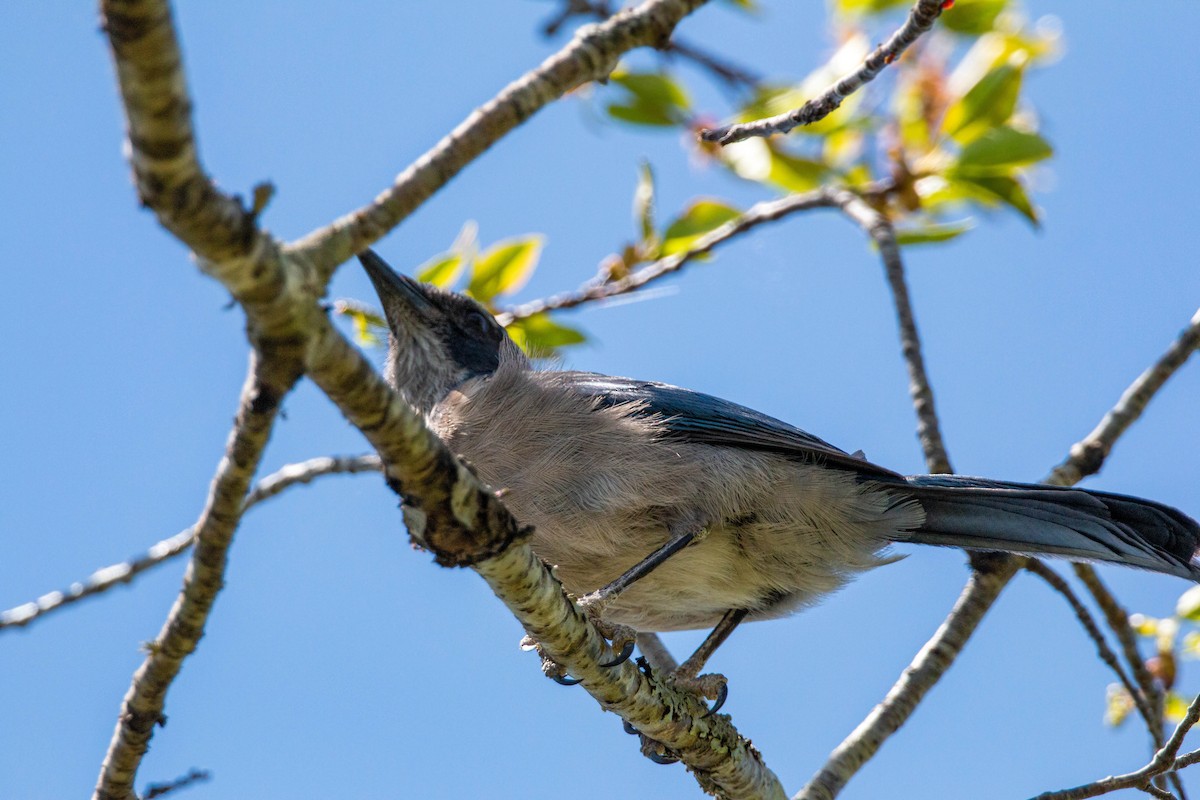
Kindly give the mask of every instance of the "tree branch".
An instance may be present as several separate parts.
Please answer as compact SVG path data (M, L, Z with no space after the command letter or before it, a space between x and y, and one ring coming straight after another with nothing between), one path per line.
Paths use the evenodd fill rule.
M222 194L200 165L191 117L191 103L169 5L163 0L101 0L101 26L109 40L125 112L130 160L139 201L154 211L162 225L203 258L218 261L246 256L262 245L253 210L245 208L238 198Z
M931 385L925 368L920 341L905 279L903 263L893 227L885 214L875 209L854 192L843 189L835 193L835 201L845 214L868 234L879 250L896 309L903 355L909 372L911 397L918 420L918 434L930 473L949 473L953 472L941 433Z
M1154 788L1150 782L1156 777L1173 771L1194 762L1192 752L1177 761L1176 756L1188 731L1200 720L1200 695L1190 705L1184 719L1178 725L1164 746L1156 752L1150 762L1137 771L1123 775L1107 777L1091 783L1069 789L1040 794L1032 800L1081 800L1098 796L1122 789L1135 788L1150 792Z
M196 526L197 542L181 591L159 635L147 648L148 654L123 701L120 715L95 788L94 800L126 800L134 796L133 783L137 769L147 749L155 726L162 723L166 692L182 667L184 659L195 650L222 585L228 550L240 519L244 496L269 437L281 401L300 375L298 369L280 368L273 360L256 351L252 354L249 373L241 394L238 413L223 457L218 466L205 507Z
M503 325L544 312L571 308L635 291L652 282L678 271L694 259L711 251L718 245L765 223L779 220L795 212L835 206L834 189L824 187L810 192L792 195L776 200L757 203L735 218L715 228L696 240L689 249L654 261L615 281L586 283L578 289L527 303L497 314L498 321Z
M1053 570L1037 559L1029 558L1024 565L1026 570L1042 578L1047 584L1064 598L1074 611L1078 620L1097 648L1097 652L1102 661L1111 668L1132 699L1156 740L1156 747L1162 747L1161 722L1149 703L1147 697L1134 685L1090 613L1064 579Z
M885 43L876 48L853 73L843 77L817 97L808 101L801 107L773 117L701 131L699 135L702 140L727 145L752 137L764 137L776 134L786 134L796 127L812 124L824 118L837 109L847 97L875 78L886 66L895 60L924 33L931 29L936 19L942 12L942 0L917 0L902 27Z
M422 417L398 398L357 350L327 321L313 334L307 360L308 374L380 453L390 485L405 499L405 521L412 537L444 566L469 566L479 573L551 659L575 677L598 702L680 757L707 791L727 797L783 798L782 787L747 740L741 737L725 715L714 715L692 694L676 690L652 674L644 674L628 662L614 668L598 666L613 654L605 639L525 542L529 531L512 517L496 495L425 426Z
M1045 482L1060 485L1072 485L1087 476L1098 472L1116 441L1143 412L1151 399L1165 383L1200 346L1200 309L1186 327L1158 360L1134 381L1091 433L1071 448L1068 458L1055 468Z
M474 111L456 128L397 177L393 184L367 205L310 234L294 244L292 252L299 259L313 263L325 283L336 266L381 238L489 147L544 106L587 82L607 78L623 53L640 46L665 47L677 23L707 0L649 0L634 8L620 11L604 22L579 28L571 42L536 68L504 88L496 97Z
M83 581L71 584L65 591L50 592L34 600L0 613L0 630L25 626L51 613L122 584L128 584L139 574L183 554L194 544L197 527L191 526L177 534L156 543L136 558L101 568ZM319 477L332 474L350 474L381 470L381 462L376 454L352 457L320 457L285 466L271 475L259 481L247 496L242 508L243 514L256 504L278 494L293 485L306 484Z

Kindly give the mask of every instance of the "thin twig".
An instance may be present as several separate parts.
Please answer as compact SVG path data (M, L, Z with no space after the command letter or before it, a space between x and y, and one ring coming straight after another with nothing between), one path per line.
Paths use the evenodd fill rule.
M1159 731L1157 747L1161 747L1161 729L1156 721L1156 716L1143 693L1135 686L1122 665L1118 657L1108 644L1106 639L1091 614L1060 575L1037 559L1029 558L1024 565L1026 570L1040 577L1068 602L1085 631L1092 640L1102 661L1111 668L1134 702L1139 712L1152 731Z
M885 43L876 48L853 73L845 76L829 87L820 95L798 108L773 117L701 131L699 135L702 140L727 145L752 137L763 137L775 134L785 134L796 127L812 124L824 118L837 109L847 97L875 78L886 66L894 61L923 34L932 28L935 21L942 12L942 0L917 0L901 28Z
M1084 477L1098 472L1115 442L1144 411L1149 402L1168 379L1200 346L1200 310L1197 310L1190 323L1171 344L1160 359L1138 377L1123 394L1117 404L1105 416L1092 432L1071 448L1068 458L1056 467L1044 482L1060 485L1072 485Z
M196 526L197 540L181 591L160 633L147 647L147 657L133 677L132 684L123 701L116 728L103 763L93 800L126 800L133 795L133 781L156 726L162 723L166 693L182 666L184 659L196 649L223 581L228 551L241 516L243 500L270 434L282 399L298 379L299 369L280 370L272 359L253 353L249 373L241 394L236 420L210 488L207 502Z
M1156 680L1147 668L1138 648L1136 635L1129 622L1129 613L1103 582L1094 568L1090 564L1074 563L1073 569L1100 608L1106 621L1117 637L1135 680L1153 713L1152 725L1157 747L1162 741L1162 717L1163 695Z
M865 202L859 195L848 190L841 190L835 193L835 200L844 213L868 234L880 252L896 310L903 355L909 373L911 398L918 420L918 434L930 473L949 473L953 472L941 433L931 384L926 371L914 314L905 279L903 263L893 227L886 215Z
M81 600L101 593L121 584L128 584L139 574L184 554L195 543L196 525L156 543L138 557L99 569L83 581L71 584L66 590L50 592L34 600L0 613L0 630L22 627ZM321 457L285 466L257 483L248 495L241 510L243 514L256 504L278 494L293 485L306 484L321 476L335 474L349 474L380 470L380 460L376 454L351 457Z
M291 252L300 260L312 263L325 281L336 266L381 238L488 148L543 107L582 85L608 77L623 53L641 46L661 47L667 43L677 23L707 0L649 0L633 8L620 11L604 22L581 27L568 44L537 67L503 89L497 96L471 113L463 122L397 177L392 186L380 193L372 202L311 233L293 245Z
M151 800L174 792L187 787L196 783L208 781L212 775L206 770L192 769L185 775L172 781L164 783L150 784L142 796L142 800Z
M687 250L664 257L640 268L621 279L614 281L588 283L576 290L523 304L496 315L502 325L544 312L570 308L632 292L675 272L698 257L711 251L718 245L765 223L775 221L797 212L818 208L825 208L834 206L834 190L827 187L806 193L791 195L778 200L757 203L735 218L713 229L695 241Z
M746 68L714 55L697 46L674 37L664 49L665 53L685 59L707 71L732 88L753 89L759 86L761 78L758 74Z
M1200 718L1200 696L1196 696L1190 705L1184 718L1175 729L1171 736L1146 765L1137 771L1118 776L1112 776L1087 784L1068 789L1040 794L1032 800L1081 800L1128 788L1136 788L1153 794L1151 782L1154 778L1185 766L1176 757L1186 735Z

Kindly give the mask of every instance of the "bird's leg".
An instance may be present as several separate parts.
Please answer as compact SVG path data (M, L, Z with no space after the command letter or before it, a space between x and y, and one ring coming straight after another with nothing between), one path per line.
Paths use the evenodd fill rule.
M671 673L671 679L674 683L714 701L711 711L715 713L724 703L728 693L727 680L723 675L715 673L700 675L705 663L749 613L747 609L735 609L727 612L692 655Z
M632 653L637 632L627 626L609 623L603 619L603 613L608 604L634 583L649 574L673 555L702 536L706 531L705 526L692 523L678 528L671 527L671 539L610 583L580 599L579 604L601 631L613 644L614 658L600 666L615 666L627 660Z

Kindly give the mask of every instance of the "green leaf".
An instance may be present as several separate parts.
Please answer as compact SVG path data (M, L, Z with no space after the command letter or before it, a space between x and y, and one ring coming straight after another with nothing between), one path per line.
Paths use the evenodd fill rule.
M953 7L945 10L939 20L939 24L946 29L962 34L976 36L989 32L993 29L997 18L1008 4L1007 0L956 0Z
M728 221L741 215L739 210L720 201L709 199L702 199L693 202L680 217L674 220L663 234L662 255L669 255L686 250L700 237Z
M653 126L672 126L677 124L677 120L662 109L658 108L639 105L624 105L615 103L607 105L606 110L609 115L615 119L629 123Z
M653 172L648 162L643 161L640 166L637 185L635 189L633 204L634 215L639 227L640 241L649 248L656 246L657 238L654 222L655 189Z
M968 143L991 129L1006 122L1011 118L1021 91L1023 68L1009 64L1002 64L988 72L958 100L948 108L942 123L943 129L961 143Z
M1200 586L1193 586L1182 594L1177 601L1176 614L1185 619L1193 621L1200 621Z
M982 192L986 199L995 199L1011 207L1023 215L1036 227L1040 227L1040 219L1023 185L1016 178L1000 175L996 176L961 177L955 183L963 184Z
M515 320L507 326L506 330L516 343L528 354L534 357L545 357L553 354L558 348L585 342L586 338L584 334L576 329L561 324L552 319L547 313L543 312L532 316Z
M544 240L541 235L530 235L506 240L495 244L477 258L467 290L472 297L485 302L500 294L510 294L520 289L529 279L536 267Z
M623 88L627 92L625 96L607 106L607 112L616 119L637 124L664 126L676 125L684 121L690 101L682 86L667 74L660 72L631 72L619 70L611 75L611 82Z
M1189 705L1189 701L1175 691L1169 691L1165 699L1163 712L1165 719L1172 723L1178 723L1186 717Z
M812 190L821 185L830 173L829 166L820 161L801 157L784 152L773 145L768 145L771 158L767 181L789 192L803 192Z
M363 346L374 346L381 343L381 336L376 333L385 335L389 329L386 321L382 315L371 307L352 300L339 300L334 303L334 310L336 314L349 317L353 325L355 339Z
M416 276L417 280L423 283L428 283L443 288L451 286L456 280L461 272L465 261L460 253L446 253L432 259L419 267Z
M876 14L899 6L908 4L909 0L835 0L834 7L837 12L844 15L857 16Z
M1052 155L1053 149L1042 137L1035 133L1021 131L1008 126L999 126L987 131L963 147L955 164L950 171L953 176L1001 175L1010 173L1012 168L1034 163Z
M929 224L916 227L900 229L896 230L896 242L901 245L908 245L941 242L953 239L970 230L974 227L974 221L967 219L958 222Z
M1105 719L1105 723L1113 728L1119 726L1124 722L1135 707L1134 701L1126 689L1118 684L1110 684L1107 688Z

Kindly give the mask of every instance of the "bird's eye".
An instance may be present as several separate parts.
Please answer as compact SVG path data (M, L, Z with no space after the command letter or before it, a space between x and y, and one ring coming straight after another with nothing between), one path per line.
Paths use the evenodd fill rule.
M490 321L482 312L476 311L472 311L468 316L466 320L466 326L469 332L476 334L490 337L493 333Z

